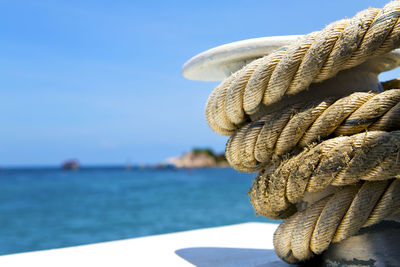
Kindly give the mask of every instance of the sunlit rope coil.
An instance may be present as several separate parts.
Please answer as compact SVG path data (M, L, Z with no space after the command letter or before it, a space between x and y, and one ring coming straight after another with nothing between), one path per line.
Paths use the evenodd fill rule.
M355 17L334 22L321 31L309 34L295 42L249 64L226 79L211 93L206 106L206 116L208 124L217 133L230 136L226 148L226 156L230 164L239 171L251 172L260 171L249 193L253 206L257 213L269 218L285 219L274 235L274 244L277 254L285 261L292 263L304 261L326 250L331 242L338 242L357 233L359 229L379 222L400 211L400 151L400 92L398 80L383 85L389 90L382 92L356 92L344 97L329 97L317 100L303 101L269 112L268 107L281 101L287 96L297 94L305 90L313 83L318 83L333 77L340 71L354 67L371 58L387 53L400 46L400 1L392 1L381 9L368 9L358 13ZM308 206L304 200L311 196L315 199ZM261 112L259 119L252 120L250 116Z

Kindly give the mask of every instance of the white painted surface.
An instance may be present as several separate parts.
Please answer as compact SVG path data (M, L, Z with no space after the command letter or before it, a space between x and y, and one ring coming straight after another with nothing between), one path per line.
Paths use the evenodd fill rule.
M65 248L0 256L0 266L39 266L43 267L64 266L93 266L97 267L108 266L214 266L291 266L282 262L275 254L272 241L274 232L278 225L267 223L246 223L242 224L175 233L109 242Z
M301 35L288 35L286 36L278 36L257 38L234 42L216 47L199 54L195 56L185 63L183 67L182 73L185 78L193 80L214 81L219 81L230 75L233 72L255 59L271 53L273 51L298 39Z

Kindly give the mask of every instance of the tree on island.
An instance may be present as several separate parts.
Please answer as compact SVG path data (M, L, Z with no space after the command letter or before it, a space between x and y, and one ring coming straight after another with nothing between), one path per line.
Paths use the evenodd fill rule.
M199 148L194 148L193 147L192 152L194 155L203 154L207 155L213 158L217 164L218 165L226 165L227 163L227 161L224 153L215 153L212 149L208 148L203 148L205 149Z

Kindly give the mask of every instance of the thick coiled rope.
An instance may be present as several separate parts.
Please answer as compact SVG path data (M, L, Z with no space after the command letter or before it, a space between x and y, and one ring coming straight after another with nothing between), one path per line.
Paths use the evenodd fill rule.
M216 132L230 137L226 147L226 156L231 165L238 170L249 172L260 171L249 192L253 206L257 213L272 219L285 219L276 232L274 238L274 244L277 254L284 260L291 263L303 261L326 250L331 242L338 242L355 234L362 227L369 226L400 212L400 113L400 92L398 80L384 84L387 90L383 92L356 92L344 97L334 96L297 103L278 109L271 108L289 96L305 91L310 85L332 78L340 71L354 67L372 58L386 53L400 46L400 1L393 1L381 9L368 9L359 13L355 17L334 22L321 31L309 34L295 42L249 64L226 79L211 93L206 106L206 118L211 128Z

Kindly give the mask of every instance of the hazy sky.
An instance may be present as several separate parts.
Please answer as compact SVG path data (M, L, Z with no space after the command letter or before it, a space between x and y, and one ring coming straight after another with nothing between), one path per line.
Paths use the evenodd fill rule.
M227 139L211 132L204 119L204 106L208 96L217 83L185 80L180 73L183 63L196 54L219 45L244 39L275 35L304 34L321 29L332 21L346 17L351 17L358 11L370 6L381 7L388 1L322 1L160 1L84 1L17 1L0 1L0 166L36 165L58 165L65 159L76 158L85 165L104 164L125 164L128 159L133 163L154 163L189 150L193 147L210 147L222 153ZM397 70L384 78L400 76Z

